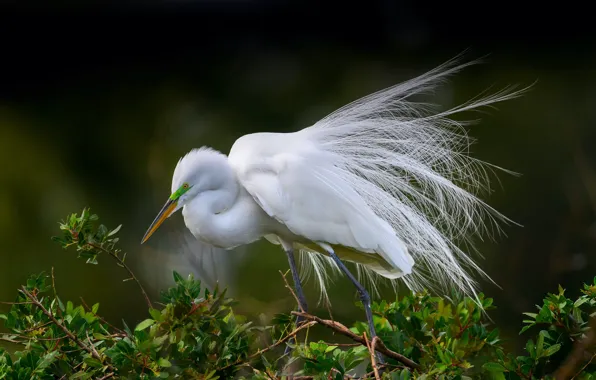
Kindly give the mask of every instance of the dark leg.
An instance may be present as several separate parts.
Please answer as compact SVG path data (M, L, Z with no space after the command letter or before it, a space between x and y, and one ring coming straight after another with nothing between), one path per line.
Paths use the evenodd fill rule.
M291 270L297 296L300 308L306 313L308 308L304 293L302 287L298 271L295 260L294 255L293 249L285 249L286 254L287 254L290 267Z
M285 247L285 251L287 255L292 275L299 304L299 308L304 312L308 312L308 308L306 300L302 287L298 271L295 260L293 249ZM296 325L299 326L302 321L302 317L297 317L296 321ZM290 348L288 345L285 350L284 355L288 354L290 352ZM292 338L289 342L294 343L296 339Z
M376 331L374 325L372 313L371 308L371 301L370 296L366 289L362 286L352 274L341 260L330 247L326 249L343 273L347 276L357 289L361 300L364 306L368 324L370 332L370 341L376 337ZM378 354L377 359L380 364L384 363L382 356Z

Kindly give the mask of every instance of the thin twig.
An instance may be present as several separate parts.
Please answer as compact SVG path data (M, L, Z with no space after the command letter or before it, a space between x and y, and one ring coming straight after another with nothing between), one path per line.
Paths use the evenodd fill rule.
M359 343L325 343L329 346L346 347L354 347L361 346L361 344Z
M119 333L125 336L127 336L127 334L122 330L118 328L111 324L102 317L96 314L94 315L99 318L102 322L106 324L110 327L115 330ZM84 300L83 297L79 297L84 307L90 311L92 311L92 308L89 307Z
M28 333L36 330L41 329L48 326L49 325L53 324L51 323L53 322L49 321L47 322L46 322L37 326L34 326L24 330L18 330L14 329L12 330L16 331L21 334L26 333Z
M0 340L2 340L14 343L20 343L18 344L24 343L23 341L28 341L32 340L41 341L58 341L67 338L67 336L56 337L52 338L37 337L33 337L21 335L13 334L4 334L0 336ZM16 340L14 339L17 338L22 340L22 341Z
M249 361L280 345L284 343L294 336L300 331L304 329L308 328L316 324L316 321L312 321L298 327L283 338L279 340L273 344L263 349L258 350L258 351L247 358L246 361ZM238 360L238 361L223 367L218 370L222 371L239 364L245 360Z
M0 304L11 305L30 305L34 303L30 302L12 302L0 301Z
M579 374L579 372L576 373L576 369L580 363L584 360L584 352L596 344L596 318L592 317L590 320L590 326L585 338L577 342L573 350L562 365L557 370L554 375L556 380L565 380L573 378Z
M140 282L135 275L131 269L127 266L123 260L114 253L104 248L100 245L93 243L86 243L90 246L98 250L107 254L113 258L128 272L131 277L137 284L140 289L145 300L149 308L153 308L152 304L146 292Z
M380 341L378 337L379 336L375 336L372 341L371 344L371 349L372 353L371 356L372 366L377 380L380 380L380 377L378 368L375 357L376 346L379 341Z
M379 370L379 371L389 367L400 368L405 368L405 367L387 364L385 363L386 364L381 364L377 366ZM366 379L371 377L375 375L374 371L372 371L365 374L360 378L365 379Z
M373 369L374 375L376 380L380 380L380 378L378 370L376 365L375 352L375 347L378 337L374 337L372 342L370 342L367 338L366 332L364 332L363 335L367 349L369 350L371 361L371 365Z
M80 347L91 354L93 357L101 362L101 358L94 349L93 350L85 344L69 330L55 318L53 314L44 307L38 299L29 292L27 290L23 285L20 290L25 296L31 300L33 304L39 308L43 313L53 321L55 325L59 327L66 335L68 338ZM108 364L109 369L113 370L112 366Z
M594 359L596 358L596 354L592 355L589 361L570 379L572 380L574 379L584 371L587 366L591 364Z
M300 310L300 311L304 313L305 311L302 305L293 289L289 284L287 280L286 275L280 270L279 272L285 284L285 286L290 292L294 298ZM289 338L289 343L290 345L294 344L296 340L294 336ZM297 317L296 326L298 327L305 321L301 321ZM288 353L289 346L284 354Z
M282 277L285 284L285 286L291 293L295 300L297 304L300 309L300 311L304 313L305 311L302 307L301 302L299 302L298 298L292 287L289 284L286 278L286 275L280 270L279 272Z
M113 371L112 373L110 373L98 379L99 380L105 380L110 378L114 376L114 375Z
M274 380L278 380L277 376L275 374L271 373L270 369L266 368L265 371L265 372L270 379Z
M92 342L89 336L88 331L84 332L86 333L87 341L89 342L89 346L93 353L95 357L100 357L100 356Z
M317 316L306 313L292 312L292 314L300 316L310 321L314 321L331 329L365 346L366 346L366 342L364 338L354 333L341 323L334 321L323 319ZM393 351L388 349L381 340L378 340L376 346L376 351L381 353L402 363L408 367L414 369L421 368L418 364L402 355Z

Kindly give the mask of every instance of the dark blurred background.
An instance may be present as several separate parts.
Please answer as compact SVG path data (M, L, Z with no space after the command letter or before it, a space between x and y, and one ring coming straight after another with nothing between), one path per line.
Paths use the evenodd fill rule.
M233 252L204 252L188 238L180 214L169 219L144 247L139 245L141 237L169 194L171 175L179 157L192 148L208 144L226 153L238 136L255 131L292 131L308 126L345 103L427 71L467 49L468 59L486 56L485 63L465 70L428 100L448 107L456 105L491 87L537 83L528 95L487 110L470 134L479 140L473 148L474 156L522 174L519 178L504 174L487 202L523 226L505 226L505 235L494 241L478 241L480 264L499 286L483 282L483 292L495 298L498 309L490 313L513 348L520 345L521 312L531 311L545 293L563 285L573 294L596 275L596 150L596 41L590 11L570 2L554 6L513 3L475 4L376 1L358 2L275 1L172 1L68 3L64 2L2 1L0 12L0 300L11 300L29 274L55 267L57 289L65 298L101 304L100 311L110 320L126 319L131 325L146 317L144 301L132 282L120 282L126 274L106 257L97 266L87 265L49 240L58 230L58 221L88 205L110 228L122 223L122 248L129 253L128 260L154 298L170 283L171 271L194 272L225 285L240 302L237 310L254 318L287 311L294 305L277 271L287 269L286 256L265 241ZM334 317L346 323L364 318L352 302L356 297L351 286L342 278L331 289ZM314 306L318 293L310 282L306 290Z

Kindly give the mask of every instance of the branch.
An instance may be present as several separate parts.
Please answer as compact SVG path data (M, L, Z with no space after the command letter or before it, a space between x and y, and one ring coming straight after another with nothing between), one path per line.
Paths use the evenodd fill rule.
M285 286L290 292L294 298L301 312L305 312L305 311L302 307L300 302L299 301L297 296L293 289L289 284L286 278L286 275L280 270L279 272L285 284Z
M77 337L67 328L57 320L51 312L44 307L38 299L29 292L27 290L23 285L20 290L26 297L30 299L32 303L40 309L47 317L51 319L53 323L57 326L65 333L67 337L77 345L92 355L96 359L102 362L102 360L95 350L93 350L85 344ZM108 368L113 371L114 370L111 365L107 364Z
M376 346L377 342L379 339L375 336L372 341L373 342L369 342L367 338L366 333L363 334L366 346L370 353L371 363L371 367L372 365L374 375L376 380L381 380L376 363L375 354Z
M116 331L121 335L123 336L127 336L125 332L125 331L122 330L113 325L108 322L102 317L96 314L95 315L96 317L100 319L100 321L104 323ZM83 305L88 311L92 311L92 307L91 309L86 303L82 297L79 297Z
M122 266L130 275L132 279L136 282L141 291L144 298L149 308L153 308L152 304L146 292L140 282L130 268L126 265L124 261L114 253L97 244L88 242L87 244L95 249L107 254L116 260L118 264Z
M21 344L25 344L26 341L59 341L68 337L64 336L51 338L36 337L26 336L14 334L3 334L1 335L0 336L0 340L1 340L13 343ZM18 338L22 340L17 340L13 338Z
M354 333L341 323L330 320L326 320L311 314L292 311L292 314L299 316L311 321L314 321L331 329L338 333L343 335L363 345L368 347L364 338ZM385 355L398 361L412 369L419 369L420 367L418 364L402 355L388 349L381 340L377 340L375 350Z
M258 350L257 352L249 356L245 361L249 361L276 347L284 343L295 336L299 332L304 329L308 328L316 324L316 321L312 321L302 325L298 327L283 338L279 340L273 344L263 349ZM242 363L243 359L241 359L233 363L225 366L219 369L219 372Z
M579 373L576 373L576 369L580 363L584 361L584 352L596 344L596 318L592 317L590 320L590 326L585 338L578 342L576 344L573 350L565 361L557 370L554 375L556 380L565 380L576 377ZM580 371L580 373L583 369L583 367Z

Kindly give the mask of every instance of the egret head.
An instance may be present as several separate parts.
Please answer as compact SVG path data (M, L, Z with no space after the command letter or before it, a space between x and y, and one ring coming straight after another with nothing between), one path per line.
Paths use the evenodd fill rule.
M228 177L228 173L225 169L227 167L227 156L210 148L205 147L198 149L194 149L180 159L174 171L170 196L153 222L143 237L141 244L148 240L149 238L167 218L204 191L215 190L223 186Z

